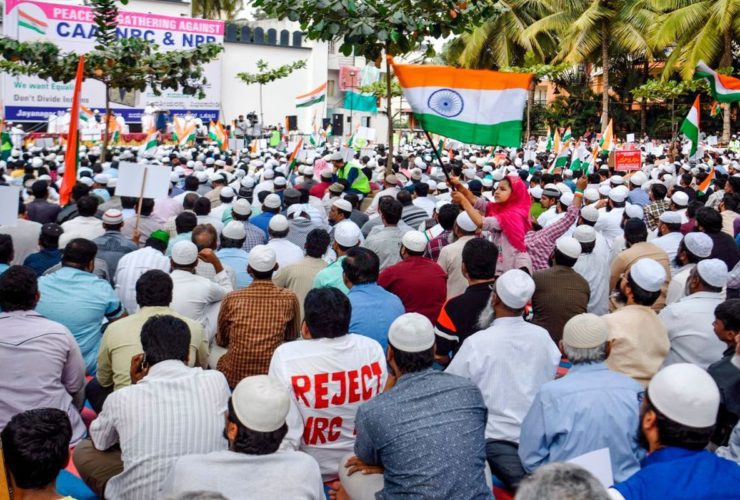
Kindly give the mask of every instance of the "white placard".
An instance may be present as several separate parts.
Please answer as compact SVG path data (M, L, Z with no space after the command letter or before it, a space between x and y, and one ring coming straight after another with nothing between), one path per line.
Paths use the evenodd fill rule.
M366 139L368 141L376 141L376 129L367 127L359 127L355 133L355 137L360 138Z
M635 141L635 134L633 133L628 133L626 136L626 142L629 143L634 143Z
M147 171L146 183L143 193L143 198L148 198L157 199L167 197L170 186L170 176L171 170L167 167L156 165L149 165L126 162L120 162L118 170L118 181L115 192L116 196L139 197L141 193L142 185L144 178L144 171Z
M235 151L239 152L240 151L245 147L245 143L244 139L240 139L230 138L228 142L228 148Z
M17 226L19 202L20 186L0 186L0 226Z
M52 138L39 138L34 141L34 146L41 148L50 148L54 146L54 139Z
M350 161L354 159L355 151L351 148L345 147L343 146L340 150L340 154L341 154L345 163Z
M259 142L259 147L262 151L263 150L268 148L268 141L265 139L260 139Z
M707 137L706 140L707 145L712 146L716 146L718 142L718 139L716 135L712 135Z
M372 159L376 156L376 151L372 148L363 148L360 153L360 157L367 156Z
M591 452L587 453L567 461L568 462L579 466L585 469L595 476L598 481L607 489L614 484L611 460L608 448L602 448Z

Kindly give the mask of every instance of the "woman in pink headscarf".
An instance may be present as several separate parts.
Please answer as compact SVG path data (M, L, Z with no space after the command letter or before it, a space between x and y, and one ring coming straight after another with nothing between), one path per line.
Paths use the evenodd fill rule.
M524 182L516 175L509 175L500 181L494 193L494 202L489 202L483 198L478 198L462 185L458 179L451 179L456 191L453 195L453 202L460 204L477 226L491 235L491 239L498 246L498 261L496 271L497 276L511 269L522 269L531 273L532 267L531 260L527 252L525 242L525 236L531 227L530 215L531 199Z

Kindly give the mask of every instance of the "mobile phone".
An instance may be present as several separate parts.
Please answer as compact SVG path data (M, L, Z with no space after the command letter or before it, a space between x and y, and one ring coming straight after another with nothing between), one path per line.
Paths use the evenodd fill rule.
M142 360L140 367L141 371L145 370L148 366L146 358L146 354L143 355Z

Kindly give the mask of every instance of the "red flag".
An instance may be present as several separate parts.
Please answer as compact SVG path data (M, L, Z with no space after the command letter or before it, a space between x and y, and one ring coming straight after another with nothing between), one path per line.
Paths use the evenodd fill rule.
M69 129L67 137L67 150L65 156L65 166L63 179L60 188L60 203L63 207L68 204L72 189L76 182L77 176L78 152L78 133L80 102L81 87L84 74L84 55L80 55L76 76L73 98L73 102L71 108L71 117Z

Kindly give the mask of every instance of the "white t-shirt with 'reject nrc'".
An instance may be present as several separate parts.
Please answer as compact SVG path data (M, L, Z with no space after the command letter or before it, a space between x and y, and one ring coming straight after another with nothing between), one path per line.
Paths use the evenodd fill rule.
M355 435L355 416L359 405L380 393L384 388L387 377L387 367L383 350L377 341L361 335L349 334L333 339L300 340L283 344L274 352L269 369L269 375L276 377L290 388L292 397L290 411L287 418L289 430L282 444L304 451L314 457L319 464L324 482L337 479L340 459L353 451Z

